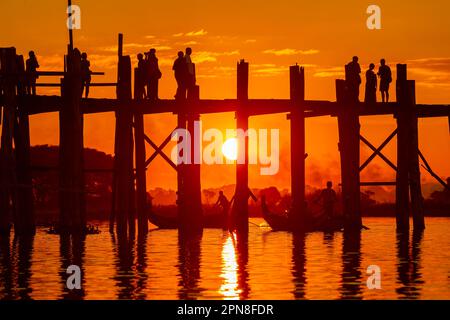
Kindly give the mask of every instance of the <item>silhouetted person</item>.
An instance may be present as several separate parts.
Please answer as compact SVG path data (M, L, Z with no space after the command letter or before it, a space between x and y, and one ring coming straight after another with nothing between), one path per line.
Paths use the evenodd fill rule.
M327 219L332 219L334 216L334 207L337 200L337 196L335 191L333 190L332 186L333 186L331 181L327 181L327 188L322 190L316 202L322 201L324 212L325 215Z
M382 102L389 102L389 86L392 81L392 75L390 67L386 65L386 63L385 59L381 59L380 61L380 65L378 73L377 73L380 78L380 90L382 98Z
M376 103L376 97L377 81L377 77L374 71L375 65L371 63L368 70L366 72L366 77L365 98L365 103Z
M36 81L38 77L37 72L38 67L39 69L39 65L36 57L34 51L30 51L29 53L29 57L26 61L26 73L27 77L26 86L26 93L29 95L36 95Z
M87 60L87 55L86 53L82 53L81 58L81 70L82 84L82 88L81 95L83 95L84 90L85 92L85 98L88 98L89 94L89 89L91 81L91 76L90 63L88 59Z
M138 100L141 100L146 98L145 85L146 65L146 63L144 59L143 54L139 53L137 56L138 60L138 65L137 69L135 83L136 81L136 97L134 97Z
M158 63L158 59L156 56L156 49L152 48L146 55L147 78L147 98L151 100L158 100L158 86L159 80L162 75Z
M177 91L175 97L177 99L182 99L182 100L186 99L186 90L188 71L186 60L182 51L178 52L178 57L175 61L172 69L173 69L176 81L177 81Z
M349 91L351 101L354 102L359 102L359 87L361 83L361 78L360 74L361 72L361 68L358 62L358 57L354 56L351 62L346 65L346 81L347 87Z
M218 205L222 208L223 226L223 229L225 229L229 226L228 215L230 204L229 200L226 197L223 192L222 190L221 192L220 190L218 199L215 205L215 206L219 206Z
M194 89L196 83L195 72L195 67L191 59L192 49L190 48L186 48L185 61L186 61L187 71L186 86L188 94L188 96L193 93L193 89Z

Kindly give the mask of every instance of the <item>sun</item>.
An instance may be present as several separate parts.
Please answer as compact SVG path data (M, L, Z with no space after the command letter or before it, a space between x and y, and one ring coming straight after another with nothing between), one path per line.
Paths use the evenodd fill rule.
M226 140L222 146L222 152L224 156L228 159L233 161L237 160L238 154L238 143L236 138L231 138L227 140Z

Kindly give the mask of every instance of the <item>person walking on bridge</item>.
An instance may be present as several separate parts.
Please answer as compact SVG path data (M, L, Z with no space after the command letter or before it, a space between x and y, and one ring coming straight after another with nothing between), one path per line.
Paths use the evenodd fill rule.
M147 79L147 98L154 101L159 99L158 96L158 92L159 80L163 76L159 68L158 59L156 56L156 49L152 48L146 55Z
M146 99L145 84L145 78L146 72L145 67L145 61L143 56L140 52L137 56L138 60L138 67L137 67L135 83L136 87L136 95L135 99L138 100Z
M174 63L173 68L174 73L177 84L177 91L175 95L175 99L180 100L185 100L186 98L186 89L188 73L188 69L185 57L183 52L179 50L178 55L178 56Z
M87 99L89 95L89 89L91 81L91 77L90 62L87 58L87 54L86 53L82 53L81 58L81 69L82 87L81 96L83 96L83 91L85 91L85 98Z
M36 81L38 77L37 73L37 69L40 67L34 51L30 51L29 53L29 57L26 61L26 93L29 95L36 95Z
M375 68L375 64L371 63L368 70L366 72L366 76L365 97L365 103L368 104L372 104L376 103L376 97L377 81L377 77L374 71L373 71Z
M187 76L186 81L187 95L189 98L193 94L196 83L195 65L194 64L191 59L192 49L188 47L187 49L186 47L185 58L187 69Z
M386 65L386 63L385 59L381 59L380 61L380 65L378 73L377 73L380 78L380 90L382 98L382 102L384 103L384 102L388 103L389 101L389 86L392 81L392 73L390 67Z
M349 97L351 100L351 102L359 102L359 87L361 83L361 68L358 62L358 57L354 56L351 62L346 65L345 69L345 73L346 83L349 93Z

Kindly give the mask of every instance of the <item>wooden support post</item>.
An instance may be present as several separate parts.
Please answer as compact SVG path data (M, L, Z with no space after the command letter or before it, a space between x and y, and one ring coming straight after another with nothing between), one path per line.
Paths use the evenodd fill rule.
M64 107L59 111L60 127L60 151L59 155L60 181L59 200L60 198L60 231L63 233L85 233L86 223L83 157L84 148L83 143L83 116L80 109L81 91L81 55L78 50L68 51L66 66L67 64L67 72L65 76L62 80L62 95Z
M131 236L135 231L135 216L134 218L135 202L133 160L133 114L128 106L132 99L131 74L131 61L130 56L121 56L123 39L121 33L119 36L119 57L118 72L117 99L120 102L116 112L116 128L114 168L113 189L115 203L114 208L116 223L116 230L119 237L123 237L127 235L127 228Z
M396 220L397 230L403 232L409 232L409 207L408 154L408 125L407 108L406 104L408 98L407 91L407 84L406 65L397 64L397 77L396 88L397 100L399 103L399 108L397 116L397 128L398 132L397 137L397 164L396 187Z
M16 216L14 208L17 203L15 191L16 183L15 170L15 164L13 150L13 130L15 118L15 101L16 83L13 75L16 71L16 52L15 48L2 48L0 51L0 71L5 77L0 84L3 95L3 108L1 140L0 153L0 234L9 235L11 226L11 215Z
M199 114L188 114L187 123L187 128L191 139L190 164L186 165L184 175L185 210L183 213L182 219L180 219L180 230L184 232L200 232L203 228L203 212L201 196L201 172L200 167L201 146L200 119ZM188 103L194 103L199 100L194 95L188 101Z
M360 175L359 171L360 159L360 145L359 141L360 135L360 130L359 117L356 103L354 99L354 93L349 92L347 88L344 80L336 80L336 93L338 105L339 147L341 161L341 174L342 192L343 208L345 220L345 231L357 231L361 229L362 223L360 205Z
M248 87L249 63L242 60L237 64L237 92L238 106L236 114L236 127L238 131L238 157L236 167L236 188L233 212L233 228L240 233L248 233L248 201L249 197L248 174L248 118L248 114L246 111L246 103L248 100Z
M186 208L185 201L186 197L185 182L186 178L185 175L186 169L185 171L186 165L182 163L177 163L177 195L178 219L180 222L183 218L183 213L186 212ZM177 116L177 130L185 130L187 129L186 125L187 119L184 113L179 113ZM178 150L179 157L183 157L183 150ZM178 144L182 141L182 137L179 137Z
M421 230L425 229L424 216L423 200L421 188L419 160L418 135L418 123L417 114L415 108L415 81L407 81L407 66L403 64L397 64L397 83L396 87L397 91L398 109L396 114L398 131L397 142L397 170L396 207L397 229L402 232L409 232L409 196L411 196L411 208L413 217L414 229Z
M148 215L146 180L146 156L144 132L144 117L142 113L136 112L134 115L135 146L136 150L135 158L136 172L136 210L138 217L138 229L139 235L145 235L148 231Z
M289 114L291 138L291 186L292 208L290 212L290 217L293 227L297 230L303 229L306 215L305 196L305 119L304 115L303 104L305 97L304 68L296 65L290 67L290 98L293 104L293 111Z
M29 116L22 106L19 105L17 109L18 113L14 123L14 137L16 165L16 173L18 185L17 190L18 203L17 204L17 215L18 219L15 223L15 230L16 234L35 234L35 224L34 217L32 180L30 166L30 141L29 120ZM25 72L23 56L18 56L18 65L19 81L17 85L18 93L20 95L24 94L25 84Z

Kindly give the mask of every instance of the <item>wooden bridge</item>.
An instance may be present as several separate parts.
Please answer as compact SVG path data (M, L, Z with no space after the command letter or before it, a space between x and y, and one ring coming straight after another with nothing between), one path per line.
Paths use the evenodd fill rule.
M61 96L26 96L23 89L25 76L23 56L17 55L15 48L0 48L0 106L2 125L0 161L0 232L9 232L12 221L17 234L35 232L30 155L30 136L28 120L30 115L52 112L59 112L60 138L59 188L60 200L60 231L68 233L83 233L86 226L86 212L83 158L83 114L114 112L116 117L115 147L112 191L111 224L120 235L135 233L136 219L140 235L148 232L147 210L146 169L156 156L162 156L177 172L180 231L195 231L202 228L202 215L200 165L194 164L177 165L162 151L171 139L171 132L161 146L156 145L144 131L144 114L173 113L178 117L177 127L194 132L194 123L203 113L236 112L236 128L247 130L249 117L287 112L291 130L291 177L292 209L290 214L294 227L301 232L306 213L305 193L305 119L312 117L335 116L338 122L343 208L346 219L345 229L349 231L361 229L360 187L366 185L396 185L397 228L402 231L409 230L409 214L412 213L415 229L425 228L420 176L419 157L426 165L427 169L444 187L449 188L430 168L418 147L418 117L448 117L450 126L450 106L415 104L415 81L407 80L406 65L397 65L397 102L368 104L352 101L344 80L336 80L336 101L305 100L305 87L304 68L297 65L290 67L290 99L248 99L248 63L242 60L237 64L237 98L224 100L203 100L199 98L199 89L185 101L176 100L138 101L132 98L132 69L130 57L122 55L123 37L119 34L117 83L94 83L90 86L115 86L117 99L81 99L81 80L80 55L70 44L65 59L65 70L58 72L38 72L41 77L53 76L62 77L61 84L38 84L38 86L61 86ZM235 229L244 233L248 231L248 142L246 138L245 145L245 164L236 164ZM360 134L359 116L393 115L397 121L397 128L378 148ZM360 182L360 173L377 155L396 171L396 182ZM382 150L397 135L397 160L395 164L382 154ZM360 155L360 140L372 149L373 153L361 166ZM146 142L156 151L148 158L146 154Z

